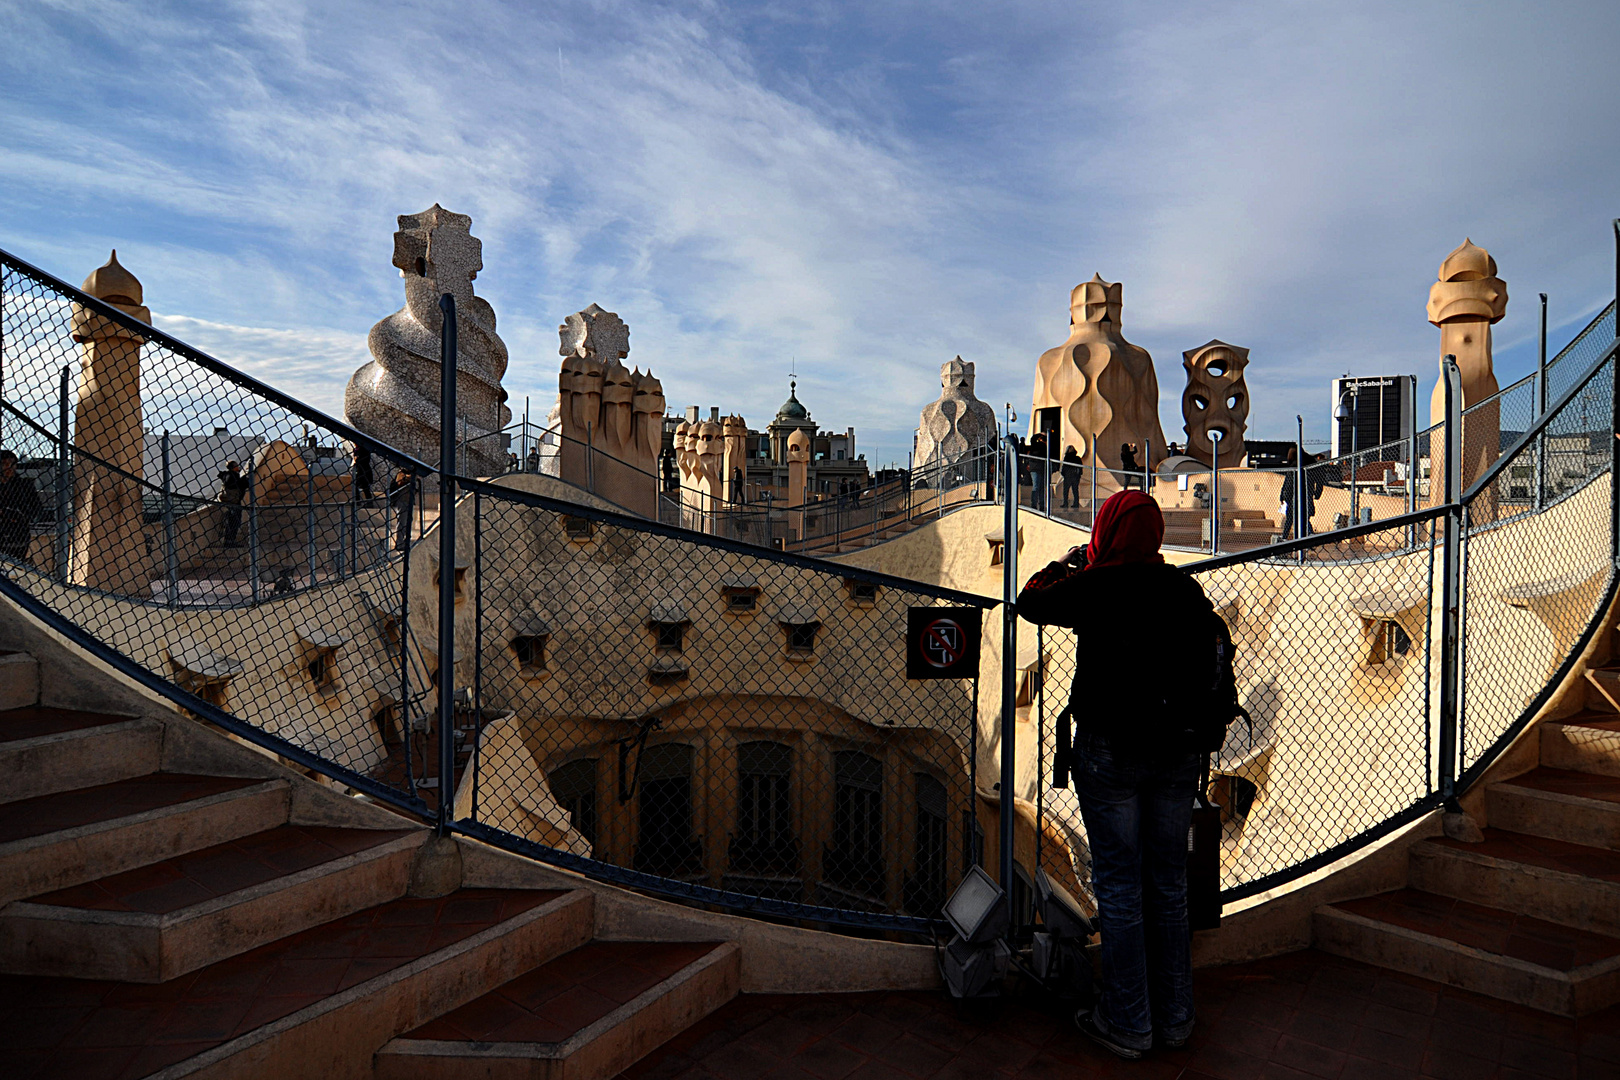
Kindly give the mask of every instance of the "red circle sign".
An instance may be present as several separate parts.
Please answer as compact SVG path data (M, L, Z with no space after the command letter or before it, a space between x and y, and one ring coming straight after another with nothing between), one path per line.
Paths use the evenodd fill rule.
M921 633L920 652L926 663L937 669L949 668L962 660L966 647L966 635L962 626L952 618L939 618L925 625Z

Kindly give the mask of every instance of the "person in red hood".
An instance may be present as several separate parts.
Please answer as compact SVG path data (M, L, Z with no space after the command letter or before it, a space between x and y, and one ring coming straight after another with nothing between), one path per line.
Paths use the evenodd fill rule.
M1199 656L1186 631L1207 625L1212 607L1197 581L1160 555L1165 520L1156 502L1140 491L1122 491L1109 498L1097 515L1091 540L1033 575L1017 598L1017 614L1030 623L1071 628L1077 632L1077 663L1068 706L1075 721L1074 782L1086 828L1101 934L1102 993L1095 1008L1083 1009L1074 1017L1081 1031L1121 1057L1137 1058L1154 1045L1173 1048L1184 1045L1194 1026L1186 887L1186 852L1200 756L1177 735L1186 727L1176 721L1194 699L1194 662L1180 678L1156 661L1165 640L1180 642L1190 657ZM1207 656L1215 655L1212 635Z

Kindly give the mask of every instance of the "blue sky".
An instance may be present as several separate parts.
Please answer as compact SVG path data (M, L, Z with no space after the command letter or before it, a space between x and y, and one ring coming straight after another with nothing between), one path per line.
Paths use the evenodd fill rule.
M806 403L823 426L854 426L869 461L905 460L919 408L937 395L937 366L957 353L978 364L980 397L1027 412L1036 356L1067 337L1067 290L1096 272L1124 283L1125 334L1155 356L1166 437L1180 439L1181 352L1215 337L1250 348L1251 437L1287 437L1301 411L1310 435L1326 435L1332 375L1417 372L1432 387L1439 336L1423 309L1438 263L1466 234L1495 255L1512 297L1495 339L1503 383L1534 366L1537 291L1550 293L1555 348L1614 293L1610 218L1620 214L1620 11L1616 3L1107 4L329 3L266 3L41 3L0 5L0 246L76 282L117 246L162 326L319 406L336 411L372 324L403 303L391 257L394 217L438 203L472 216L486 259L476 287L494 306L513 361L505 385L542 414L556 388L558 321L593 301L620 313L632 327L631 362L660 375L672 407L719 405L761 427L784 397L791 362Z

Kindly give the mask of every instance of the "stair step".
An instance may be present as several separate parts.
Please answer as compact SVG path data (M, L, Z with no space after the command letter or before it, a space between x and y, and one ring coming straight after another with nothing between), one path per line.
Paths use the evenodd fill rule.
M1620 715L1589 711L1569 718L1544 722L1540 729L1540 761L1545 766L1568 770L1620 777Z
M28 1077L49 1069L50 1075L194 1075L245 1077L349 1077L389 1039L474 998L514 976L578 946L590 936L593 908L589 893L515 890L462 890L439 899L403 898L324 924L150 988L105 980L0 976L0 1046L7 1046L7 1076Z
M285 780L156 773L0 805L0 904L146 865L271 828L287 821L290 788Z
M5 650L0 652L0 710L18 709L36 704L40 697L40 686L37 660L29 653Z
M0 712L0 804L87 786L109 783L158 771L160 764L162 726L156 721L134 717L31 706Z
M1409 889L1317 908L1313 918L1314 946L1325 951L1564 1016L1582 1016L1620 1002L1620 940L1502 910Z
M1414 889L1497 908L1600 934L1620 938L1620 851L1568 843L1560 840L1487 828L1482 843L1466 843L1440 838L1424 841L1412 847L1408 882Z
M371 830L284 825L153 864L12 903L0 911L0 972L159 983L284 937L405 895L414 854L425 833L420 830Z
M1596 710L1611 713L1620 711L1620 667L1588 668L1585 674L1587 681L1585 699L1588 706Z
M1497 828L1591 846L1620 849L1620 778L1542 767L1508 781L1492 784L1486 790L1488 820Z
M613 1076L737 995L740 977L740 949L733 943L592 942L388 1043L377 1054L374 1074L377 1080L430 1080L500 1076L548 1078Z

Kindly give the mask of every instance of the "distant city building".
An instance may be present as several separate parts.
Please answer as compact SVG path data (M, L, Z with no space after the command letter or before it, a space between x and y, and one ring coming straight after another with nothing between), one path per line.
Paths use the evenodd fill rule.
M1416 375L1390 375L1386 376L1336 378L1332 381L1330 407L1332 455L1342 456L1409 439L1414 431L1416 394ZM1348 412L1349 422L1340 422L1339 415L1341 401ZM1393 460L1401 455L1393 448L1380 458Z
M785 498L788 485L788 440L795 431L803 431L810 442L807 491L813 494L836 494L850 481L865 487L870 483L870 471L863 455L857 455L855 427L837 431L819 429L809 411L796 397L796 383L790 383L790 394L763 432L750 426L745 437L746 472L743 481L746 500L759 501L768 491L778 503ZM676 429L682 424L722 423L721 409L711 406L705 418L701 406L688 406L683 416L665 416L663 442L666 459L673 460Z

